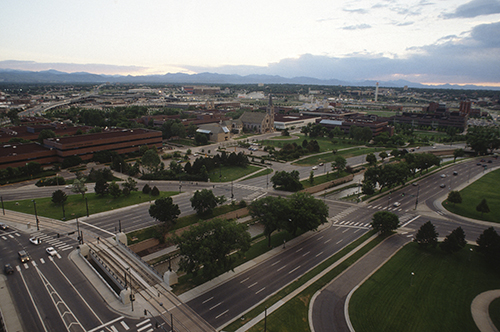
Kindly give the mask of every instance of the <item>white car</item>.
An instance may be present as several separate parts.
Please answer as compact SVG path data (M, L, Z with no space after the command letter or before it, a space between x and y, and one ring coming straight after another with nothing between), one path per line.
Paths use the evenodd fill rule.
M395 207L398 207L402 204L400 202L396 202L392 205Z
M312 169L312 170L316 170L319 168L317 166L313 166Z
M47 255L48 253L50 256L54 256L57 255L57 251L52 247L50 247L46 248Z
M446 176L446 174L441 174L441 178L445 178Z
M29 242L35 245L37 245L41 244L42 241L40 241L42 240L36 237L31 237L29 240Z

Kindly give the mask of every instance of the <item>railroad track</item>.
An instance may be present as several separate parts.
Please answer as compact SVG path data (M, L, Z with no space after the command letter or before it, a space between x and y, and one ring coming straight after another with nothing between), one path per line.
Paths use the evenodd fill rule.
M176 332L202 332L215 331L215 329L206 322L195 312L188 306L179 300L177 296L171 292L170 288L164 283L162 277L138 257L135 256L112 239L101 239L99 243L93 242L87 242L91 251L101 259L115 275L119 280L123 287L129 287L134 295L142 297L151 307L151 315L155 312L169 325L172 324Z

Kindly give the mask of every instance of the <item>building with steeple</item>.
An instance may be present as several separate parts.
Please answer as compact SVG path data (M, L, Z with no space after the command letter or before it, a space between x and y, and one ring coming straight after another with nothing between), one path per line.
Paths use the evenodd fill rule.
M251 132L263 133L270 132L274 132L274 107L272 103L272 97L269 93L269 102L266 108L265 113L261 112L244 112L240 118L244 129Z

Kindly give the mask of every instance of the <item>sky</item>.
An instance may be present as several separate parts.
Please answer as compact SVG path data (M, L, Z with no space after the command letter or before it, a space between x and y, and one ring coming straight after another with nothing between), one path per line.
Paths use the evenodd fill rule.
M366 79L384 81L400 79L427 84L468 84L500 86L500 0L334 0L237 0L185 0L181 1L161 0L30 0L16 1L0 0L0 69L14 69L39 71L53 69L68 72L87 72L99 74L141 75L175 73L199 73L204 72L245 75L256 74L278 75L288 78L302 76L353 81Z

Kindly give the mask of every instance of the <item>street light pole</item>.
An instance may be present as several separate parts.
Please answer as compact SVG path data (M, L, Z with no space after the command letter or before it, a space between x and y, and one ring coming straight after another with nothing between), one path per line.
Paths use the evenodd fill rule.
M34 200L31 201L34 203L34 209L36 221L37 229L37 231L41 230L39 228L39 222L37 214L36 203L36 201Z

